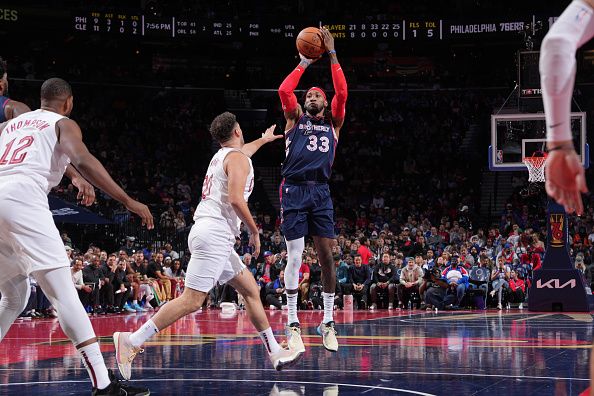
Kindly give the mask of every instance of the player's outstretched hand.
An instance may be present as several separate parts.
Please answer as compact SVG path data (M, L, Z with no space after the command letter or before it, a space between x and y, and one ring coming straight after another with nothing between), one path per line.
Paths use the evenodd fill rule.
M78 188L77 200L79 200L81 204L85 206L89 206L93 204L95 200L95 191L94 186L90 184L87 180L82 177L74 177L71 181L74 187Z
M126 204L126 208L130 211L136 214L140 217L142 221L142 225L146 225L148 229L154 229L153 217L148 207L140 202L134 200L130 200L130 202Z
M261 247L259 233L251 233L249 237L249 246L252 246L254 249L252 256L256 258L259 257Z
M281 138L284 136L282 135L275 135L274 132L276 128L276 124L273 124L273 125L266 129L266 130L262 135L262 140L263 138L265 143L268 143Z
M580 216L583 212L583 206L581 194L588 192L585 179L585 174L584 169L575 150L571 149L563 149L550 152L546 161L545 171L546 181L546 191L556 202L563 206L567 213L573 213L574 211Z
M334 43L334 38L328 29L324 27L321 27L320 29L326 52L330 51L335 50Z

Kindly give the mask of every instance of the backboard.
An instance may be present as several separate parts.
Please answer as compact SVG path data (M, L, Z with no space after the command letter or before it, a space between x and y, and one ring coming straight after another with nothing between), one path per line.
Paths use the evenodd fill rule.
M544 113L531 113L529 114L504 114L491 116L491 144L489 148L489 167L491 171L526 171L527 169L521 160L527 156L531 156L537 151L544 151L546 147L546 126ZM586 113L574 112L571 116L571 128L575 147L584 168L589 168L589 149L586 140Z

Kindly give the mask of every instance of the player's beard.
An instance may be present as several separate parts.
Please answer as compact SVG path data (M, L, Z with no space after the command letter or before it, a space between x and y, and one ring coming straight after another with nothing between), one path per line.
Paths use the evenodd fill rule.
M313 102L306 105L306 111L312 116L316 116L324 109L322 108L324 107L320 108L317 103Z

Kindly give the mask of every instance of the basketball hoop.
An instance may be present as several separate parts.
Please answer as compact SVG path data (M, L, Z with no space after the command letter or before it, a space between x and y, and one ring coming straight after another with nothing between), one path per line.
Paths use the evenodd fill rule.
M547 153L543 152L536 152L532 156L523 158L523 162L528 169L529 175L528 181L532 183L539 182L545 182L545 166L547 155Z

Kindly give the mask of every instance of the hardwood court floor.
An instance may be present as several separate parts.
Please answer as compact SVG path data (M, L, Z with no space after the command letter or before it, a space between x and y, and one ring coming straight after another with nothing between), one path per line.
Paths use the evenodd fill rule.
M531 313L524 311L481 311L433 312L415 311L337 312L335 317L339 334L339 352L332 353L325 350L315 330L323 314L318 311L300 311L300 318L307 350L299 364L288 371L278 372L272 369L258 337L244 312L223 318L220 310L208 310L187 317L162 332L146 345L145 352L136 358L133 368L133 380L148 386L152 394L159 395L366 395L394 394L411 395L577 395L588 387L588 356L592 339L592 315L580 313ZM48 395L89 394L90 387L86 372L70 343L60 329L56 319L18 320L0 345L0 395ZM150 317L147 313L91 317L92 323L100 339L108 367L116 368L111 339L113 331L135 329ZM275 334L282 334L286 315L280 311L268 311Z

